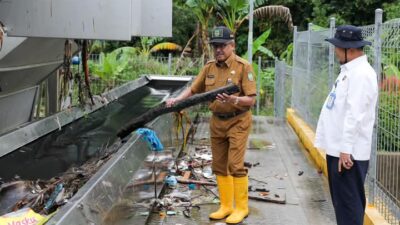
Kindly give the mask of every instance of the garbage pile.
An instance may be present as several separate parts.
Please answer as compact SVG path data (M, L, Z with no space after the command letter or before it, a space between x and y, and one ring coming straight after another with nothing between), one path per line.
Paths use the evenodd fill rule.
M0 184L0 215L26 208L30 208L34 211L43 215L47 215L53 212L58 208L68 202L68 201L90 178L103 164L109 160L120 144L119 142L118 142L106 149L99 151L98 156L93 158L82 165L78 167L72 167L67 171L58 177L54 177L48 180L35 180L37 181L21 180L17 175L14 181L7 182Z
M153 211L158 212L160 217L176 215L183 215L186 217L191 217L191 213L193 209L200 209L201 205L210 204L218 204L219 202L216 186L215 175L213 175L211 167L212 159L211 151L209 146L196 146L195 150L184 156L176 159L175 163L169 170L164 180L165 184L164 192L161 198L154 203Z
M147 191L147 195L142 195L143 201L135 201L131 206L136 209L132 211L133 216L152 216L157 215L158 219L162 220L167 217L172 216L183 216L191 219L193 210L200 210L202 206L213 204L219 204L219 198L216 181L216 178L211 169L212 159L211 149L209 145L191 145L191 150L185 155L172 162L173 158L167 151L157 161L157 166L160 170L157 174L157 183L160 187L163 181L165 185L163 191L159 198L154 198L149 190L149 186L146 187L142 185L150 185L154 179L151 175L148 169L145 181L144 180L143 171L141 176L137 174L132 185L137 187L139 185ZM281 204L285 203L284 196L280 196L272 190L270 191L267 183L262 180L250 177L249 184L249 198L256 200ZM259 162L245 162L245 166L249 169L256 167L261 166ZM149 156L145 163L150 167L153 156ZM134 199L138 200L137 195Z

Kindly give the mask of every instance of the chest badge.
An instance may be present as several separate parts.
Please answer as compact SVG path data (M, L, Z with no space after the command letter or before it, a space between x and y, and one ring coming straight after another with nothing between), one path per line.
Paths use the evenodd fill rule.
M250 81L254 81L254 78L252 73L248 73L248 80Z

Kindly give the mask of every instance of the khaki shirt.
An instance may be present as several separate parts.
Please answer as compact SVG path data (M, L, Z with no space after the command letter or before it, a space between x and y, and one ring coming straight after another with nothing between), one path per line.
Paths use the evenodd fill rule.
M232 54L225 62L219 63L214 60L208 62L203 68L190 87L193 94L205 92L228 85L229 83L233 83L239 86L241 91L233 95L238 96L256 96L256 84L255 80L256 78L251 65L247 61L232 53ZM212 112L221 113L226 113L251 109L247 106L239 106L232 103L225 103L215 100L209 104L209 108Z

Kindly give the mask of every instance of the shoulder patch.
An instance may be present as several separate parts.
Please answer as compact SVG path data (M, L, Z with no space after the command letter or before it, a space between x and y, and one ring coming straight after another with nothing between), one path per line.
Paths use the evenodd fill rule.
M249 76L247 76L249 81L254 81L254 78L252 73L250 71L247 75Z

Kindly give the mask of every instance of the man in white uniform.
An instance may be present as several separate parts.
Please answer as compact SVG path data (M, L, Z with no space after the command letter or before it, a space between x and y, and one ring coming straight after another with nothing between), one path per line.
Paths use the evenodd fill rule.
M363 46L372 44L362 38L361 29L350 25L338 26L335 37L326 40L335 46L335 54L341 65L339 75L322 108L316 132L315 146L326 151L329 185L338 225L363 225L363 220L366 202L364 187L364 183L368 168L372 144L372 137L375 118L375 110L378 94L377 75L367 60L367 56L363 53Z

